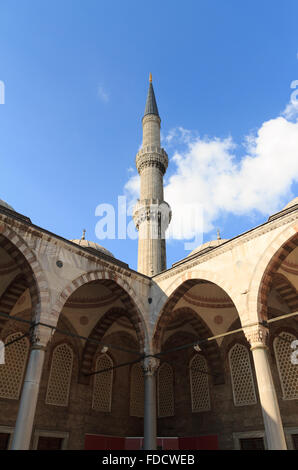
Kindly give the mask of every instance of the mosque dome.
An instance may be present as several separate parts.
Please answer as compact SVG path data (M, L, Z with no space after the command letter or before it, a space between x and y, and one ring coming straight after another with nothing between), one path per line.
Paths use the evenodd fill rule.
M85 248L90 248L94 249L111 257L114 257L114 255L108 250L102 246L96 243L85 239L85 236L86 230L83 230L83 234L81 238L82 239L74 239L70 240L70 241L79 245Z
M288 209L289 208L297 204L298 204L298 197L295 198L288 203L282 210Z
M2 206L10 210L15 211L14 208L1 199L0 200L0 206Z
M227 241L229 240L227 239L222 239L221 240L220 235L218 230L218 235L216 240L212 240L202 244L203 245L200 245L191 252L188 256L190 256L198 253L205 250L214 248L221 245L222 244Z

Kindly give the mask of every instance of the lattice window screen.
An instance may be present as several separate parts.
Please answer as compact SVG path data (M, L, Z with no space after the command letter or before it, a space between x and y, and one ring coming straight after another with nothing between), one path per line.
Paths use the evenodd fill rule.
M190 378L191 392L192 412L201 412L210 410L210 399L208 378L207 371L207 364L205 358L200 354L194 356L190 363Z
M281 336L274 339L274 348L277 364L280 379L283 395L283 399L287 400L294 399L298 399L298 367L296 364L292 364L291 360L291 356L293 352L291 345L292 341L298 339L293 335L287 332L283 332L278 335Z
M239 344L235 344L229 353L229 357L234 401L235 406L251 405L257 403L253 376L251 366L249 355L247 348L243 345Z
M113 375L113 369L99 374L96 374L94 380L92 407L94 410L104 412L111 412L112 393ZM113 362L111 358L106 354L102 354L97 358L96 365L96 371L106 369L113 367Z
M140 364L134 364L131 369L130 397L130 415L137 417L144 417L144 377L143 370Z
M46 403L48 404L60 406L67 406L68 404L69 392L72 372L73 362L73 354L72 350L68 345L64 343L57 346L53 353L50 374L48 384L46 399Z
M173 371L171 366L167 363L163 363L161 367L158 370L158 417L168 417L174 415L174 400L173 377Z
M5 364L0 365L0 397L11 399L19 399L20 392L23 380L24 372L27 360L29 345L29 341L26 337L16 342L5 348ZM22 334L24 333L18 332L10 335L6 338L5 343L6 344L24 335Z

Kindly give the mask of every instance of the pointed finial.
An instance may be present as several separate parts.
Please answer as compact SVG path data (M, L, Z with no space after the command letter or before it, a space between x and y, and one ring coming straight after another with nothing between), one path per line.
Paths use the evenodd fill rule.
M150 73L149 76L149 83L152 83L152 73Z
M217 231L217 240L221 240L220 232L218 228Z
M83 229L83 233L81 239L81 240L85 240L86 229Z

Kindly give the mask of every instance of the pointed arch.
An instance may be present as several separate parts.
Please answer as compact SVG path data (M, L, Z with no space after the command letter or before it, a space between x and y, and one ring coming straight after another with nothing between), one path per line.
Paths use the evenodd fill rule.
M260 321L267 320L268 316L267 309L267 302L268 294L272 285L273 277L286 257L298 246L298 227L297 223L295 225L289 226L282 232L278 234L261 256L252 274L247 297L247 304L248 316L252 322L252 320Z
M97 341L101 341L109 327L120 317L125 316L131 321L136 331L137 337L139 341L140 350L141 349L143 337L142 332L140 329L140 325L136 316L131 310L127 310L120 307L113 307L104 314L102 316L94 327L89 336L90 339L94 339ZM98 348L98 344L88 341L85 345L83 352L81 365L81 369L80 380L89 383L90 378L84 378L84 376L92 371L92 362Z
M9 315L17 301L26 290L28 286L26 278L23 274L18 274L9 284L6 289L3 293L0 298L0 312ZM0 334L7 321L7 318L0 317Z
M191 325L198 339L205 339L213 336L213 335L210 329L196 311L188 307L182 307L168 313L166 318L160 322L160 331L158 331L155 337L155 346L158 351L162 348L163 335L166 327L169 322L174 320L179 317L183 318L183 320ZM211 341L202 345L201 348L208 359L213 375L213 384L221 384L225 382L224 369L220 348L217 341Z
M33 313L38 318L43 314L48 314L50 303L50 298L48 282L44 272L35 254L28 246L24 239L10 227L4 223L0 221L0 247L4 249L10 256L14 260L20 271L25 276L30 293Z
M104 286L109 288L121 301L124 305L126 310L130 313L130 318L136 329L139 338L141 351L148 348L148 334L143 312L144 312L144 307L132 288L125 279L124 279L117 273L108 270L104 271L93 271L85 273L74 280L65 287L60 294L59 297L54 306L52 312L57 322L60 314L65 304L69 298L79 287L92 282L101 281Z

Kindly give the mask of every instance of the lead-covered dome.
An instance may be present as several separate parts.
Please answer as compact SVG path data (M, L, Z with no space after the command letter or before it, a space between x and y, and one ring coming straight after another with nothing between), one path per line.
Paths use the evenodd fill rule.
M298 197L297 197L293 199L281 210L284 210L289 208L297 204L298 204Z
M114 257L114 255L108 250L102 246L96 243L85 239L85 236L86 230L84 230L81 239L74 239L70 240L70 241L79 245L85 248L91 248L103 253L111 257Z
M15 211L13 207L6 203L4 200L0 199L0 206L2 206L10 210Z
M208 251L208 250L216 247L219 246L229 240L227 239L221 239L218 231L218 237L216 240L212 240L205 243L204 243L193 250L188 256L190 256L198 253L202 251Z

